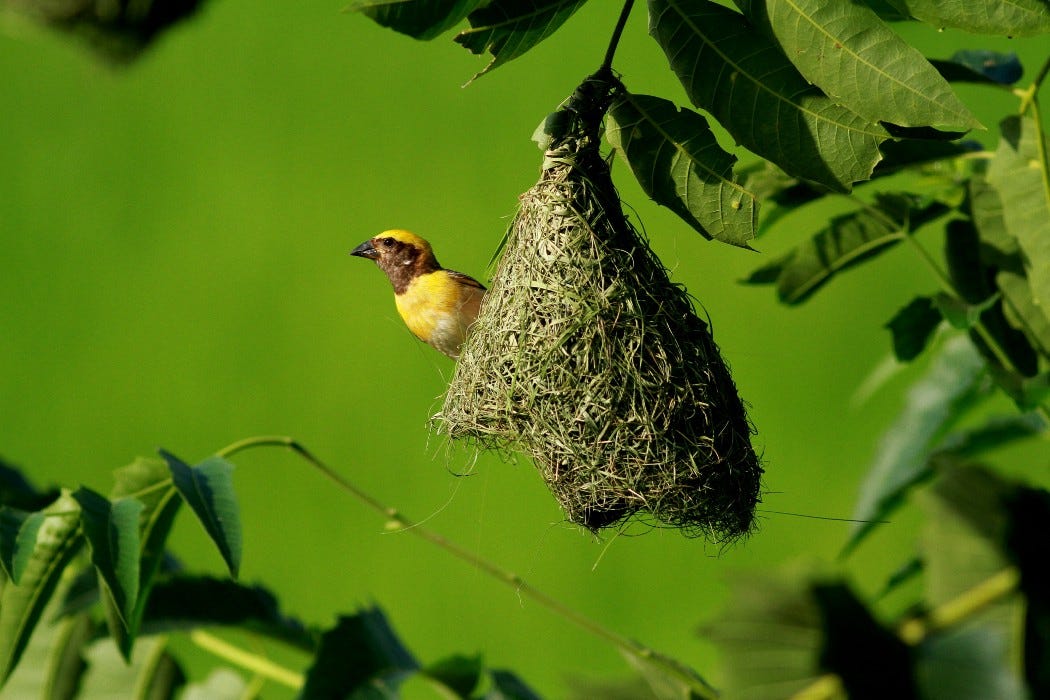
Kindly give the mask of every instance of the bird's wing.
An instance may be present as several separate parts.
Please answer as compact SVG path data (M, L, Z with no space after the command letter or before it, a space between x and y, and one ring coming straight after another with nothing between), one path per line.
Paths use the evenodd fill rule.
M450 270L446 270L449 276L458 283L462 285L476 288L482 290L486 290L486 287L479 282L477 280L466 274Z

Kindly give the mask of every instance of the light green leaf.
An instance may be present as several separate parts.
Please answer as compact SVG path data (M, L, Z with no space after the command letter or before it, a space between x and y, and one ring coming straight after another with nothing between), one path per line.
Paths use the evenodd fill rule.
M915 680L921 697L926 700L1027 700L1031 697L1024 687L1024 683L1015 671L1010 646L1012 636L1008 625L976 624L972 622L927 638L913 650Z
M204 681L189 685L180 700L243 700L247 695L249 687L246 681L232 669L226 668L219 668L212 671Z
M63 571L84 542L80 532L80 507L67 490L63 491L59 498L43 511L45 518L39 529L32 555L18 584L8 580L3 581L0 592L0 687L5 682L15 668L44 609L55 590Z
M938 29L951 28L981 34L1001 35L1010 37L1033 36L1050 31L1050 5L1043 0L983 0L976 2L969 0L891 0L892 4L913 17Z
M636 670L647 685L653 697L659 700L705 700L719 697L719 693L694 670L676 659L651 651L645 656L623 651L623 655L632 668Z
M733 168L736 158L720 148L703 117L688 109L679 109L671 102L660 98L623 92L617 96L608 113L607 138L625 160L646 193L658 203L671 209L704 236L743 247L754 237L757 212L756 198L733 179Z
M903 240L917 228L947 213L949 208L938 202L930 202L908 194L878 194L874 204L859 210L833 218L828 226L786 254L755 270L743 283L750 284L776 284L778 296L782 302L792 305L802 303L837 274L884 251Z
M1044 420L1038 413L1028 412L999 417L995 416L989 418L983 423L975 427L954 432L944 437L936 446L936 453L949 453L961 458L969 458L977 456L989 450L1020 440L1037 436L1045 432L1048 426Z
M1009 116L1000 123L1001 141L988 171L988 180L998 191L1003 207L1003 216L1007 230L1017 241L1025 257L1025 267L1035 303L1043 309L1050 309L1050 173L1046 157L1044 136L1040 126L1032 116Z
M110 496L115 500L124 497L135 497L144 505L139 519L141 550L138 595L126 624L121 624L121 619L110 598L103 596L103 601L110 632L126 658L130 657L135 638L138 633L144 610L157 574L165 554L165 544L182 501L172 481L170 472L164 460L140 458L131 464L115 471L115 486Z
M72 494L82 509L83 531L89 545L92 563L99 575L105 597L109 596L119 615L120 623L127 629L138 597L140 562L139 516L143 509L143 503L133 498L124 498L113 502L86 487L82 487Z
M421 40L429 40L455 26L472 12L486 4L487 0L355 0L348 6L347 11L362 13L380 25Z
M166 650L167 639L163 637L144 638L137 644L131 659L126 662L113 645L102 639L86 649L88 668L77 700L112 700L117 697L138 700L173 699L178 689L185 683L185 674Z
M37 535L45 517L42 512L31 513L3 506L0 510L0 565L5 573L15 584L19 583L34 551Z
M167 463L171 473L174 485L196 515L219 550L233 577L238 575L242 549L241 530L238 505L233 488L231 475L234 468L233 464L219 457L210 457L193 468L166 451L161 450L161 454Z
M749 18L776 39L784 53L805 77L835 101L872 122L884 121L907 127L930 126L952 130L980 128L980 124L955 95L950 86L920 52L891 31L873 11L860 3L840 0L737 0Z
M454 40L475 54L490 53L494 58L484 69L473 77L472 81L501 65L524 54L556 31L587 0L495 0L471 13L468 18L471 28L458 34Z
M44 621L33 634L17 669L8 680L0 697L17 699L26 698L39 698L49 700L74 700L86 665L83 657L83 648L91 642L94 625L89 615L83 614L55 621L53 614L57 600L52 600L42 617Z
M664 51L693 104L711 113L740 144L784 169L788 173L820 183L837 191L848 191L854 182L869 178L880 157L878 145L890 136L885 129L840 106L806 81L772 41L753 28L742 15L707 0L649 0L650 31Z
M978 383L985 366L983 359L967 337L958 336L945 343L924 374L909 390L904 408L880 440L876 456L863 481L852 518L863 522L855 523L842 555L848 554L894 510L901 504L908 489L928 475L927 463L936 442L965 408L976 400Z

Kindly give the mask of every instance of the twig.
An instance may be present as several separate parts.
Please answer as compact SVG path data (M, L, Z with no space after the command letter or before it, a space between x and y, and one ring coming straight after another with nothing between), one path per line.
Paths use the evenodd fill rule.
M604 74L611 74L611 70L612 62L620 40L623 31L633 6L634 0L626 0L611 37L603 62L600 67L598 72Z
M278 446L290 449L318 470L339 487L385 518L398 530L410 533L435 545L493 578L511 587L520 594L530 599L595 636L612 644L630 655L646 659L687 684L697 697L705 700L717 698L719 694L702 679L643 645L618 634L564 604L528 583L520 576L502 568L481 556L407 518L395 508L387 506L359 488L323 462L290 436L260 436L244 439L217 451L218 456L228 458L239 452L252 448Z

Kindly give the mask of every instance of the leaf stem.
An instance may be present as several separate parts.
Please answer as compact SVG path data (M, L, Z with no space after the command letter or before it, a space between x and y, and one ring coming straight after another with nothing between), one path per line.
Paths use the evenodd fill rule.
M1021 114L1025 114L1031 106L1036 105L1036 97L1042 83L1050 72L1050 56L1048 56L1035 78L1028 88L1020 92L1021 102L1019 112Z
M648 660L689 685L698 698L711 699L719 697L714 689L688 669L644 646L605 627L531 585L519 575L509 571L437 533L422 526L403 515L395 508L387 506L359 488L326 464L293 438L284 436L257 436L236 442L216 452L219 456L227 458L246 449L277 446L290 449L342 489L382 516L398 530L412 534L442 549L453 556L465 562L593 635L613 645L628 654Z
M612 62L628 18L633 6L634 0L626 0L614 29L602 64L599 69L599 73L611 74Z
M296 690L301 689L305 682L304 676L288 669L258 655L246 651L210 633L197 628L189 633L190 640L200 648L231 663L235 664L254 673L258 676L274 681L286 687Z

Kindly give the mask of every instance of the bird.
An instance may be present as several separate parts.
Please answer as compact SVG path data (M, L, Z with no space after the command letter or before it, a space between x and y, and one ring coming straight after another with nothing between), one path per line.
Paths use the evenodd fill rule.
M429 242L417 235L404 229L392 229L383 232L359 245L351 251L351 255L373 260L386 275L393 286L397 310L410 331L420 339L453 359L458 359L465 339L472 325L478 317L486 287L471 276L441 267Z

